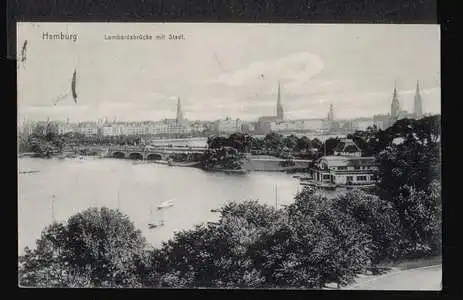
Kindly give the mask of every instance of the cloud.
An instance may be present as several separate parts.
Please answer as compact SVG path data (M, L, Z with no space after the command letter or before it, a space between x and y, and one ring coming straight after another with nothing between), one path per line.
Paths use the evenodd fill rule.
M232 72L224 73L218 76L218 78L210 80L209 83L219 83L234 87L261 84L267 82L271 82L273 85L276 81L280 80L289 82L303 78L311 78L318 74L324 67L324 63L317 55L309 53L297 53L282 58L275 61L259 62L252 63L246 68Z

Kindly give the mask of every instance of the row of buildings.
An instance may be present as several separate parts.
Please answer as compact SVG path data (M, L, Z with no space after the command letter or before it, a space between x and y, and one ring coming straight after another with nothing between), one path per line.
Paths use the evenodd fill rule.
M408 118L418 119L423 117L422 101L419 84L417 81L414 103L414 112L410 113L402 109L399 101L396 87L394 87L391 106L390 113L381 115L375 115L370 118L361 118L346 120L335 119L333 104L329 105L329 110L326 118L293 120L285 119L283 106L281 102L281 88L278 82L277 94L276 115L272 116L263 116L259 118L256 125L256 129L259 133L264 134L271 132L313 131L322 132L349 132L357 130L366 130L368 127L375 126L380 129L386 129L399 119Z
M184 118L182 104L178 97L176 118L157 121L133 122L121 122L102 120L91 122L70 123L69 120L63 121L26 122L22 124L20 132L27 134L32 132L37 125L43 125L43 128L51 128L60 134L75 132L88 136L99 135L103 136L140 135L189 136L197 136L213 134L230 134L236 132L244 132L254 134L266 134L272 132L286 133L301 132L332 133L345 133L360 130L365 130L369 127L374 126L384 130L400 118L419 118L423 116L419 84L417 82L415 98L414 113L409 113L401 108L396 87L393 91L390 113L382 115L376 115L370 118L360 118L349 120L341 120L335 118L333 105L330 105L327 118L311 118L295 120L286 120L282 103L280 82L278 84L276 110L276 115L259 117L256 123L237 119L227 118L214 121L190 121Z

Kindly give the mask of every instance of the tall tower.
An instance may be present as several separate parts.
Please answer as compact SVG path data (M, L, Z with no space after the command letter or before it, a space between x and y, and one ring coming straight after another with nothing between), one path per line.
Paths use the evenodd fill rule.
M276 110L277 114L277 118L282 119L284 119L284 111L281 102L281 96L280 83L278 80L277 102L277 105Z
M334 109L332 104L330 104L328 115L327 119L329 120L327 121L333 121L334 119Z
M180 97L178 97L177 105L176 122L178 123L182 123L184 119L183 120L183 115L180 99Z
M422 112L422 101L420 93L419 83L417 80L416 91L414 101L414 117L417 119L421 118L423 113Z
M396 86L394 86L393 96L391 106L391 117L396 119L397 118L399 117L400 109L400 105L397 94Z

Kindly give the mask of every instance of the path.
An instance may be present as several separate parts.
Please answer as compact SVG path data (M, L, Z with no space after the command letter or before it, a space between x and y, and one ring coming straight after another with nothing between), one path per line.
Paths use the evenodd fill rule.
M442 264L438 265L423 267L400 271L394 271L374 278L369 280L359 280L359 283L353 286L344 289L361 290L432 290L437 291L441 290L442 270Z

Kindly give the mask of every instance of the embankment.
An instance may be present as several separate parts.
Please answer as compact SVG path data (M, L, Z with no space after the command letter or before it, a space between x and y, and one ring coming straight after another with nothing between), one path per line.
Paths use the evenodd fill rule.
M300 169L307 168L311 160L299 160L295 159L293 160L294 164L293 166L284 166L282 165L286 160L268 156L262 157L264 156L251 156L243 162L242 168L251 171L286 171L294 169Z

